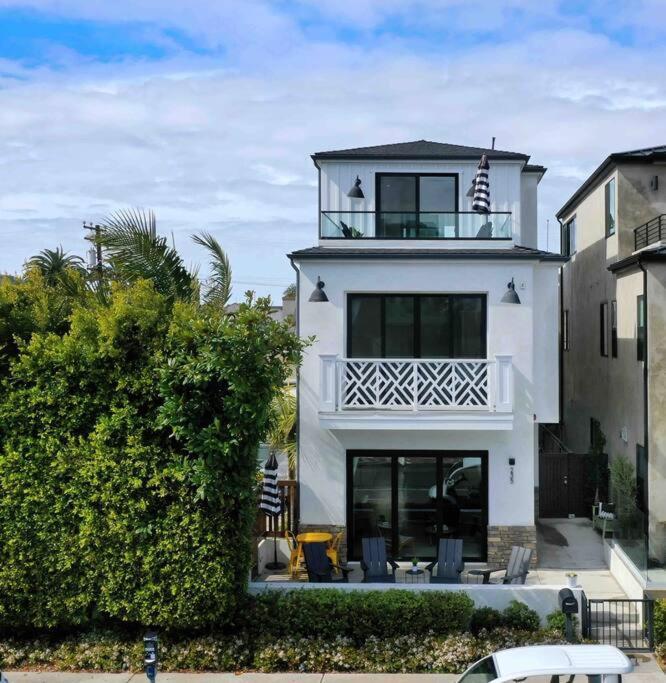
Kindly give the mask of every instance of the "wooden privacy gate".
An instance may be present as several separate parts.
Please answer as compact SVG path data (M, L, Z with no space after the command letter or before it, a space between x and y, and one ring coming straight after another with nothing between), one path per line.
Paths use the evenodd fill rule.
M579 517L590 517L592 505L597 491L603 501L607 491L607 456L603 455L580 454L560 452L551 453L541 452L539 456L539 516L546 518L560 518L572 515Z
M582 603L582 634L584 638L596 641L601 644L610 644L624 650L641 651L654 651L654 625L653 621L654 613L653 607L655 603L650 599L588 599L583 592Z

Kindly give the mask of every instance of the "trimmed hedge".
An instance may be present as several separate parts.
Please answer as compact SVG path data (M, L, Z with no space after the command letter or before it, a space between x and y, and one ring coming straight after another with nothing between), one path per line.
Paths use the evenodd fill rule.
M370 591L341 591L334 589L302 589L290 591L266 591L254 598L243 611L245 620L236 624L237 630L250 630L256 637L281 638L349 638L360 644L371 637L388 638L402 635L433 634L441 636L468 631L475 603L463 592L430 591L416 592L402 590Z
M654 635L655 643L660 644L666 642L666 600L660 599L655 601L654 608Z
M302 344L286 325L271 320L268 301L245 302L232 317L195 304L171 303L145 281L127 287L115 286L106 302L91 295L74 304L64 332L38 332L5 352L6 371L0 382L0 625L13 629L63 627L117 621L169 628L197 629L220 625L233 616L244 591L251 562L251 532L256 513L256 450L267 423L270 402L299 358ZM15 307L0 307L0 330L14 323ZM11 286L3 282L5 300Z

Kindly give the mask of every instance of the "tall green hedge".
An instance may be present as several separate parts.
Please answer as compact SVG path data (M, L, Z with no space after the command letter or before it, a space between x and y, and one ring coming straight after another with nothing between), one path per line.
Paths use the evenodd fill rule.
M117 620L169 628L194 628L218 625L233 614L250 567L250 540L256 500L256 449L266 425L270 400L288 376L289 365L298 362L302 345L287 327L270 319L267 301L247 302L232 317L194 304L170 304L145 281L127 288L116 287L106 303L89 296L73 308L64 333L34 333L28 342L18 342L0 385L0 626L54 627Z

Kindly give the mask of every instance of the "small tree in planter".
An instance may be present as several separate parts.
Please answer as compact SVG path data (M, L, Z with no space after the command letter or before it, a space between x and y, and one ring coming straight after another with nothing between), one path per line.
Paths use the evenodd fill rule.
M634 532L638 531L639 519L640 514L636 502L637 498L636 475L634 465L624 456L618 456L612 460L610 468L611 489L621 535L627 538L632 536Z

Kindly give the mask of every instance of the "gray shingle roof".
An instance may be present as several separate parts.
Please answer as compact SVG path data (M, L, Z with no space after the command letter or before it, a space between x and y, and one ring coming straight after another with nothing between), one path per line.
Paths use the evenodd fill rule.
M411 248L341 248L316 246L292 252L287 256L291 259L298 260L324 259L328 258L335 259L444 259L481 260L510 259L549 261L565 262L569 258L562 255L531 248L515 246L511 248L467 248L463 249Z
M425 140L415 141L319 152L312 155L313 159L439 159L479 159L482 154L486 154L489 159L516 160L528 161L529 156L521 153L429 141Z

